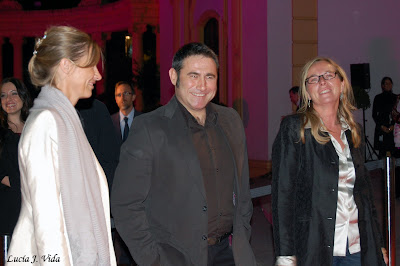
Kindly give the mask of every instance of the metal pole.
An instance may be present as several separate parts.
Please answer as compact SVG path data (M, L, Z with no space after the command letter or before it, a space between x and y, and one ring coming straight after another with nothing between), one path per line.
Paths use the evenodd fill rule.
M395 242L396 238L395 231L395 161L393 157L392 159L389 152L386 157L385 164L385 180L386 178L385 187L385 191L386 195L385 195L387 219L387 226L388 254L389 261L388 266L396 266L396 246Z
M0 266L4 266L6 262L7 258L7 254L10 238L10 236L8 235L2 235L0 236L1 240L0 247L1 247L0 262Z

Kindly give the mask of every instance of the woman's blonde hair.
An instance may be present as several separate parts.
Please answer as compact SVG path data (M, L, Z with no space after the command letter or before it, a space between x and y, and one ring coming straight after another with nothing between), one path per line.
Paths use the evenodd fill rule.
M51 85L55 86L56 82L55 78L56 68L62 59L65 58L70 60L75 64L83 68L95 66L99 61L102 56L101 49L92 39L88 34L75 28L67 26L53 26L48 29L43 37L36 42L34 54L29 63L28 68L32 84L39 87L46 85ZM88 55L86 62L82 64L78 65L77 61L86 55Z
M344 84L337 112L337 117L339 121L342 117L347 123L351 129L353 145L358 148L361 142L360 129L358 125L354 120L353 111L356 110L353 92L350 82L344 70L336 62L329 58L323 57L316 57L305 64L302 70L301 77L300 89L301 105L298 111L302 118L303 123L300 130L301 141L305 144L305 138L304 133L306 124L310 121L311 127L311 133L318 143L324 144L330 141L330 137L321 131L323 125L318 114L313 107L312 101L310 102L310 106L308 106L309 98L308 98L306 82L309 69L317 62L323 61L332 65L335 69L337 76Z

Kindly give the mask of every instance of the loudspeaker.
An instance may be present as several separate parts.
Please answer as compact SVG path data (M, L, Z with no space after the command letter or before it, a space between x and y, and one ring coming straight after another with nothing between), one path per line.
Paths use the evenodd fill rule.
M352 64L350 65L351 71L351 85L354 87L359 87L366 90L366 89L370 89L370 72L369 65L368 63L364 63L362 64Z

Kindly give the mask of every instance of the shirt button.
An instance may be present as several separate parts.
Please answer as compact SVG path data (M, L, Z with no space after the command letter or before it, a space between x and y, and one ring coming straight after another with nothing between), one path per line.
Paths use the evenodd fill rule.
M333 218L332 217L328 217L327 220L332 220Z
M332 187L331 192L335 192L335 189L333 188Z
M205 235L203 235L202 238L202 240L207 240L207 236Z
M329 245L327 245L327 248L331 248L331 246Z
M207 206L203 206L203 211L207 211Z
M217 174L219 171L219 169L217 167L216 170Z

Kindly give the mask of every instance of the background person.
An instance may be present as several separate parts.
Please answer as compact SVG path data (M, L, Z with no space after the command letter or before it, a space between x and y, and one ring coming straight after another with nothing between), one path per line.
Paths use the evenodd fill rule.
M375 96L373 103L372 116L376 124L374 138L374 148L378 150L381 158L385 156L387 151L394 152L394 137L393 133L394 125L394 121L391 114L397 99L397 97L392 91L393 83L391 77L383 77L381 83L382 93Z
M298 91L299 91L299 87L298 86L294 86L289 90L289 94L292 106L292 114L296 113L298 110L300 106L300 99Z
M21 195L20 176L18 162L18 142L25 122L28 116L31 105L31 99L28 91L23 82L15 78L6 78L0 84L1 99L0 116L0 205L0 234L3 238L8 236L8 242L17 222L21 206Z
M124 142L128 136L130 127L132 126L133 119L142 113L134 109L134 102L136 98L135 91L130 83L125 81L121 81L116 83L115 88L115 100L119 108L119 112L116 113L111 116L116 133L119 138L121 142L120 143Z
M43 264L48 256L64 265L116 265L111 235L108 188L105 175L85 135L80 119L74 106L80 98L87 98L91 96L94 84L102 78L96 66L100 59L101 53L99 46L85 33L72 27L58 26L49 29L42 39L38 39L34 54L29 63L29 72L32 84L43 88L35 101L20 140L18 154L20 163L22 203L19 219L14 231L10 247L8 261L21 265L17 260L24 255L29 257L28 265L34 262Z
M93 97L79 100L75 107L79 112L84 131L89 142L96 156L96 157L103 169L107 179L109 190L110 192L114 176L115 170L117 166L119 158L120 148L119 140L115 132L109 112L105 104Z
M352 89L344 70L331 59L316 57L304 66L301 78L300 94L302 98L302 105L298 113L287 117L282 121L279 132L273 144L272 159L272 171L273 175L272 186L273 234L277 258L276 265L384 265L387 257L380 231L373 199L369 175L364 163L364 141L360 127L354 120L352 111L355 110Z

